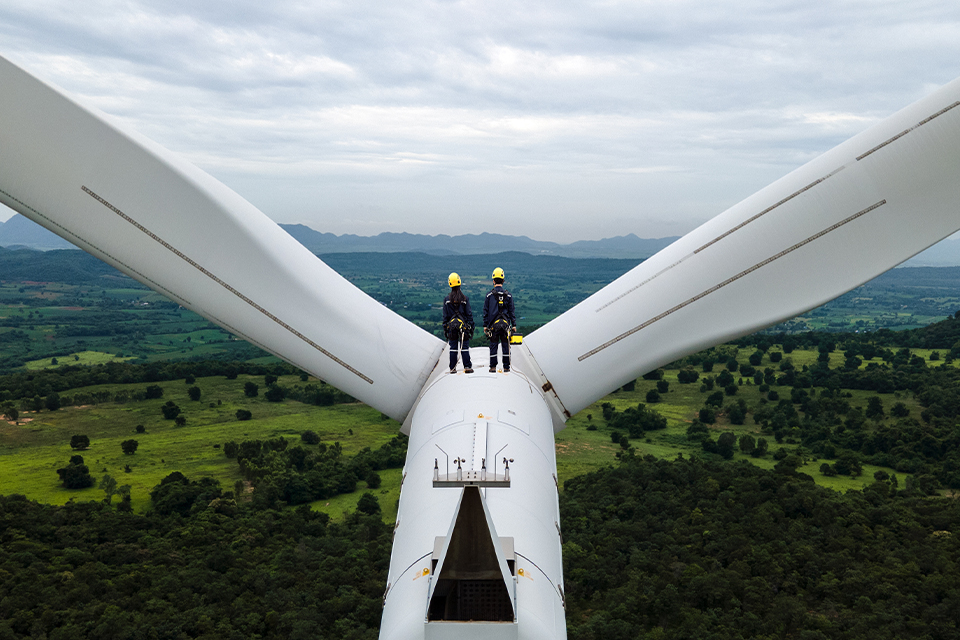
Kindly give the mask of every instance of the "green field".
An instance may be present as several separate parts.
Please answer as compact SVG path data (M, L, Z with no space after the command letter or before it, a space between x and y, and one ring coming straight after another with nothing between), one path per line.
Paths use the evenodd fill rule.
M619 411L644 403L647 392L656 388L656 382L639 379L633 391L616 391L569 419L566 428L556 436L558 473L560 482L603 466L613 465L616 453L622 448L611 441L602 417L601 403L609 402ZM664 377L670 384L670 389L658 403L649 405L667 419L667 429L648 432L643 441L631 441L638 455L652 455L658 458L673 459L678 456L705 456L699 442L687 440L686 430L694 419L706 396L716 390L700 391L701 380L691 384L679 384L676 370L666 370ZM790 443L779 445L748 418L745 425L732 425L722 413L715 424L708 426L714 438L724 431L767 438L770 443L770 454L759 459L737 452L732 460L743 460L764 468L772 469L775 463L771 454L781 446L790 451L795 451L798 445ZM872 483L878 467L865 464L860 477L835 476L830 478L821 474L818 467L825 461L807 456L806 463L797 470L814 477L817 483L838 491L859 490ZM752 380L744 379L736 398L744 398L750 408L758 407L762 393ZM818 352L810 350L795 350L789 357L798 368L815 363ZM896 401L903 402L915 417L921 411L916 399L909 393L890 394L889 405ZM877 394L872 392L853 390L848 401L855 407L866 407L868 398ZM843 362L843 354L835 351L831 356L831 367ZM746 363L751 350L742 350L736 357L741 364ZM931 350L915 349L910 351L929 359ZM789 398L789 387L772 387L785 395ZM713 373L700 375L715 375L722 369L718 365ZM597 430L587 430L591 424L597 425ZM866 361L860 367L865 368L871 361ZM908 475L900 473L901 482ZM762 367L771 366L765 359Z
M107 474L132 487L132 504L139 512L149 507L149 491L171 472L180 471L190 478L213 477L230 490L241 477L236 461L225 457L221 447L224 442L283 437L300 445L300 434L309 429L318 433L324 443L340 442L346 455L352 455L364 447L378 448L396 435L400 425L361 403L320 407L289 400L273 404L262 397L248 398L243 393L244 382L264 383L262 377L240 376L233 381L220 376L198 379L194 384L203 391L200 401L190 401L185 381L163 382L164 398L63 408L57 411L22 412L18 423L0 422L0 494L20 493L45 503L61 504L71 500L103 499L100 489L67 490L60 486L56 472L75 453L68 444L72 435L83 434L91 439L91 448L80 452L95 479ZM645 402L646 393L657 383L640 379L632 391L619 390L574 416L556 438L559 482L615 463L621 445L613 443L602 416L601 404L609 401L618 411ZM650 405L667 419L667 428L630 442L638 454L670 459L680 456L708 456L698 442L687 440L686 431L710 391L701 390L701 380L719 369L692 384L679 384L676 369L664 372L671 388L658 403ZM818 483L839 491L861 489L872 482L876 468L865 464L861 477L825 477L818 471L821 462L807 454L800 470L814 477ZM400 481L400 469L382 471L382 486L375 491L388 519L395 517ZM357 492L314 503L312 507L338 517L354 508L366 486L361 483ZM744 425L731 425L723 414L711 428L714 437L724 430L761 436L760 429L749 417ZM182 428L163 418L159 407L170 399L180 406L188 421ZM70 394L106 391L112 397L119 391L141 391L148 383L128 385L104 385L71 390ZM745 379L736 397L743 398L751 409L761 405L761 392L751 379ZM775 465L771 455L779 447L769 434L770 454L760 460L737 452L735 458L769 469ZM789 356L798 368L815 361L817 352L797 350ZM887 402L901 401L917 416L919 408L911 393L896 393ZM848 400L854 406L865 407L872 392L852 391ZM140 446L134 455L122 454L120 443L128 438L137 440ZM251 411L253 419L240 422L235 415L238 408ZM281 385L301 384L297 376L282 376ZM833 363L843 362L841 352L830 355ZM788 441L782 445L794 453L798 446ZM750 350L743 350L736 357L744 362ZM146 433L136 434L136 425L143 425ZM929 359L929 350L914 351Z
M109 473L120 484L131 484L134 509L143 510L149 505L149 491L171 472L180 471L193 480L205 476L217 479L228 490L241 478L236 461L225 457L220 447L224 442L282 437L300 443L301 432L315 430L326 443L340 442L346 455L352 455L364 447L377 448L398 434L399 424L382 418L380 413L360 403L319 407L288 400L279 403L243 396L243 384L251 380L263 385L262 377L240 376L233 381L220 377L198 379L195 384L202 390L201 400L194 402L187 395L188 385L181 381L159 383L164 390L164 398L119 404L113 402L49 411L21 413L19 423L0 422L0 494L21 493L45 503L61 504L73 499L89 500L103 496L99 489L68 490L61 487L55 470L66 465L71 455L80 453L95 479ZM399 469L382 472L383 485L376 491L386 511L394 510L399 493ZM314 507L338 516L355 505L359 492ZM160 406L170 399L180 406L188 421L182 428L161 416ZM69 392L141 390L147 383L135 385L99 385ZM92 442L88 450L74 452L69 445L71 435L86 434ZM135 438L140 445L134 455L122 454L120 442ZM251 411L253 419L240 422L235 415L238 408ZM281 384L301 383L298 377L290 376L279 379ZM146 433L137 434L135 426L144 425Z

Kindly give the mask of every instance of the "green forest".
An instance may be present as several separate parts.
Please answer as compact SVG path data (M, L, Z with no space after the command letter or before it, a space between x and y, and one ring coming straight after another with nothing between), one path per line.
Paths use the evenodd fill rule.
M0 617L0 638L377 638L406 442L395 423L339 391L239 341L97 265L61 255L48 273L60 282L0 281L0 479ZM908 313L898 304L911 290L898 273L791 323L700 352L637 379L572 417L557 439L568 634L574 640L643 638L960 639L960 314L947 291L954 276L917 273L910 282L938 295L917 296ZM344 256L338 269L382 300L429 328L446 267L440 258L425 256L376 278L357 257ZM556 259L556 279L546 283L518 277L515 292L539 286L544 296L531 302L530 328L561 311L631 266L625 261L583 263ZM483 257L469 286L484 288ZM522 255L504 268L532 269ZM870 303L887 309L870 316Z

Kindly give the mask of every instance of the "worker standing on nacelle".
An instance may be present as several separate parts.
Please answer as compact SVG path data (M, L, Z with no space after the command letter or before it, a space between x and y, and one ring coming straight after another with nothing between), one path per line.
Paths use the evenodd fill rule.
M474 321L468 298L461 290L461 280L459 275L454 272L447 278L451 291L444 301L443 310L443 327L450 349L450 373L455 375L457 368L458 354L462 354L464 373L471 374L473 372L469 348L469 342L474 332Z
M496 373L498 345L502 346L502 360L504 372L510 372L510 335L516 332L516 324L514 304L511 294L503 288L504 272L502 268L496 267L493 272L494 288L486 295L483 319L485 335L490 339L490 373Z

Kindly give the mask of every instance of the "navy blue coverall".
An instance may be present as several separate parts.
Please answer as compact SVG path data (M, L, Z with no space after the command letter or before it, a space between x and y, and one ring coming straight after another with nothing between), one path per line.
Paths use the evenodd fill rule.
M464 369L472 369L471 359L469 349L469 342L474 324L473 315L468 298L459 304L451 303L449 294L444 300L443 311L443 325L445 333L451 321L458 318L468 329L452 340L447 333L448 343L450 347L450 369L455 370L457 365L458 353L462 353Z
M496 284L487 295L485 300L483 321L485 329L492 329L490 340L490 369L496 368L498 347L502 345L503 361L503 368L505 372L510 370L509 340L510 330L516 323L514 305L511 294L504 289L502 284Z

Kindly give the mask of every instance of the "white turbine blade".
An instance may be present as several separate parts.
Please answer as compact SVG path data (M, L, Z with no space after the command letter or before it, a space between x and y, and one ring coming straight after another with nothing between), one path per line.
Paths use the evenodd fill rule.
M629 380L685 355L783 321L818 306L888 270L960 228L960 78L805 165L699 227L523 340L558 399L557 412L575 413Z
M145 138L123 130L104 115L84 107L0 57L0 201L150 287L247 340L313 374L398 420L403 420L442 350L444 343L385 308L341 277L245 200L208 175Z

